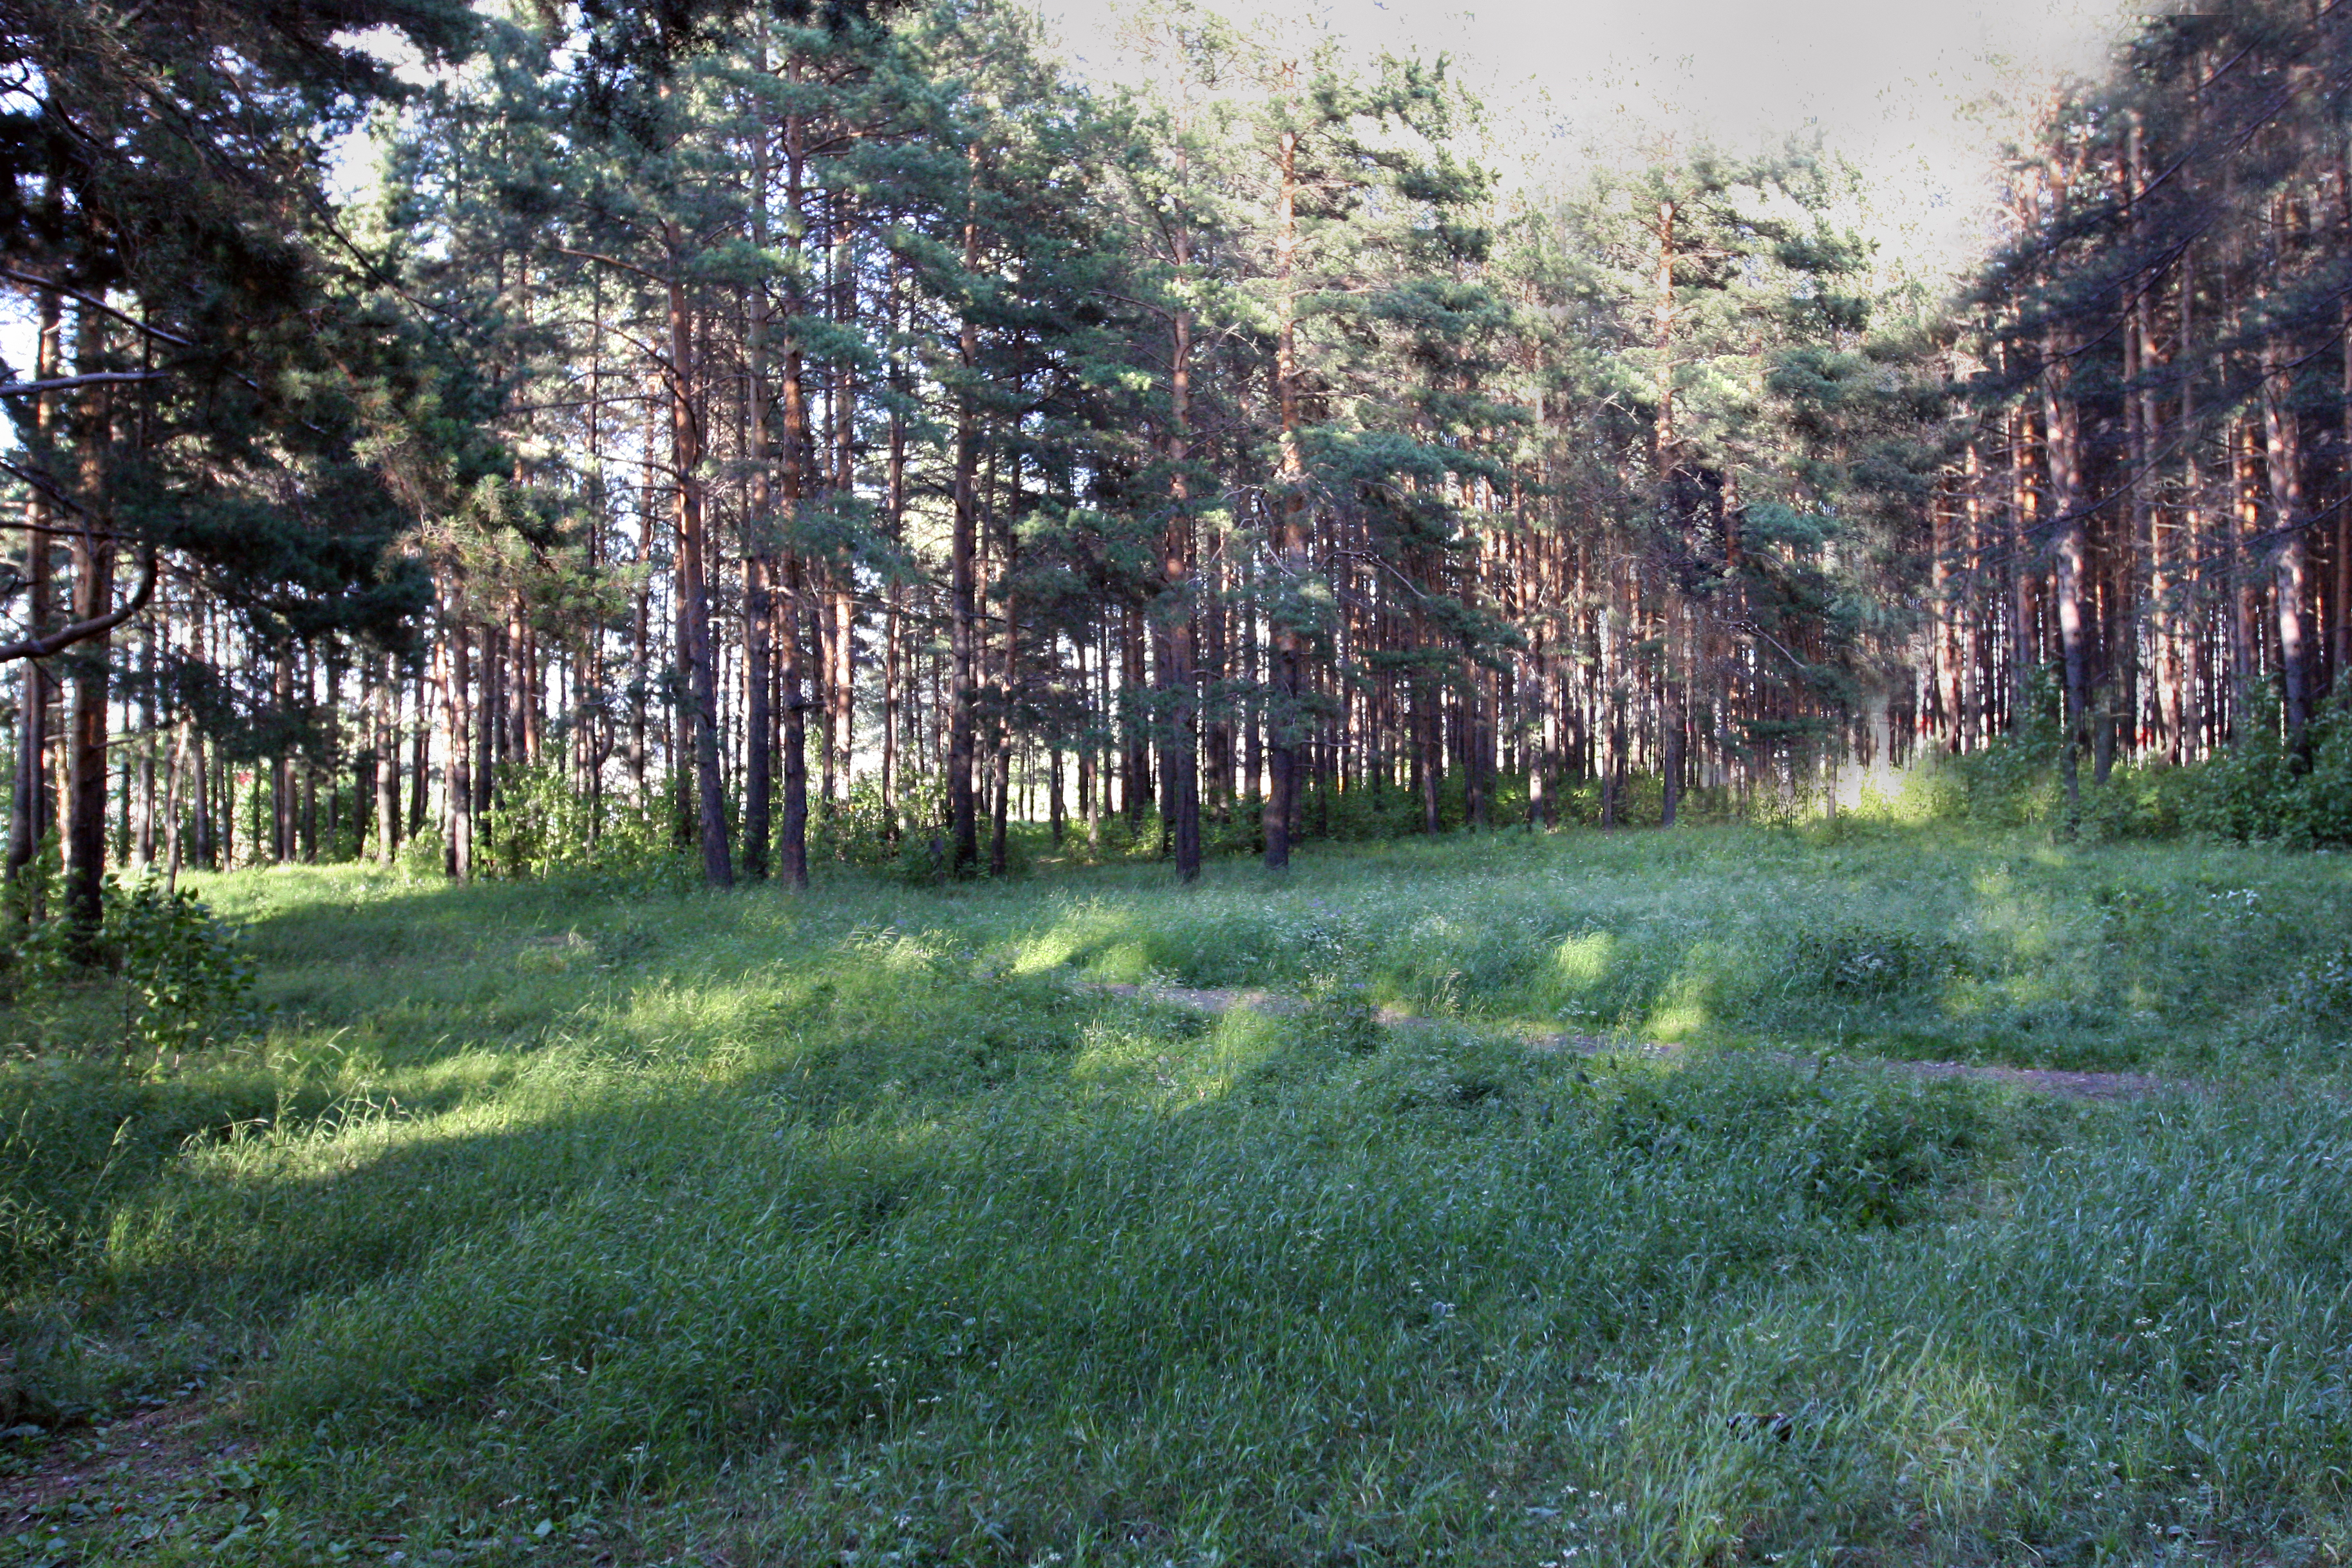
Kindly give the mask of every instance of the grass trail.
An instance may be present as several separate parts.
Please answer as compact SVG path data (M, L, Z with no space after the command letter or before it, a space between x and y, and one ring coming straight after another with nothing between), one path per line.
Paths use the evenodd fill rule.
M2331 1561L2352 1546L2341 1478L2352 1458L2352 1118L2340 1097L2347 874L2335 858L1722 832L1484 841L1307 858L1283 884L1230 864L1188 893L1129 869L932 893L837 878L804 900L567 883L446 890L352 867L237 875L207 891L249 927L276 1025L254 1045L129 1078L70 1045L105 1037L106 997L9 1020L27 1045L0 1080L10 1398L40 1418L203 1414L232 1457L176 1446L167 1485L105 1426L5 1437L22 1480L0 1529L0 1563L351 1561L1120 1563ZM2204 1074L2210 1096L2105 1107L1774 1057L1831 1050ZM1073 979L1269 987L1309 999L1294 1016L1199 1013L1072 986ZM1509 1029L1685 1040L1671 1061L1530 1053ZM1381 1030L1370 1006L1410 1005L1435 1027Z

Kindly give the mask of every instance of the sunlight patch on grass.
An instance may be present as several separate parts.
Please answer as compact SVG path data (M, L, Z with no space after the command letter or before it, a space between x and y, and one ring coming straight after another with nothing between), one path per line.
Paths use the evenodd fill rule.
M1555 953L1554 966L1560 982L1574 990L1596 989L1606 979L1617 945L1616 938L1608 932L1590 932L1572 936L1560 944Z

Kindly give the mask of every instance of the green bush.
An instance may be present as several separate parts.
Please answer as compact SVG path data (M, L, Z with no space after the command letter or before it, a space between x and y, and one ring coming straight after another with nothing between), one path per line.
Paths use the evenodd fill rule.
M2274 841L2290 848L2340 847L2352 843L2352 695L2334 699L2313 722L2307 766L2285 746L2278 723L2275 700L2265 694L2243 727L2238 746L2196 768L2183 785L2179 813L2183 828L2212 837L2243 842Z
M2117 766L2105 783L2082 780L2080 830L2089 837L2110 841L2166 841L2188 834L2233 842L2273 842L2297 849L2352 846L2352 697L2333 700L2314 720L2306 758L2286 747L2274 695L2260 693L2234 746L2207 759L2181 768L2159 759ZM1936 757L1914 774L1906 804L1914 816L1991 828L2053 827L2064 823L2066 803L2060 771L2063 749L2053 717L2038 714L2024 734L2001 737L1978 753Z
M191 889L171 889L152 873L125 892L110 883L104 944L115 955L123 990L125 1048L134 1040L161 1060L164 1055L245 1032L253 1021L249 1007L256 977L236 929L218 918Z
M235 926L220 919L192 889L169 887L152 869L129 887L110 876L101 885L101 924L92 941L81 942L65 915L61 876L52 862L37 865L19 882L16 896L17 937L7 955L8 999L28 1019L46 1019L53 1031L94 987L110 980L121 994L117 1047L125 1056L142 1046L159 1061L168 1054L238 1037L250 1030L255 971ZM77 1019L90 1033L87 1016Z

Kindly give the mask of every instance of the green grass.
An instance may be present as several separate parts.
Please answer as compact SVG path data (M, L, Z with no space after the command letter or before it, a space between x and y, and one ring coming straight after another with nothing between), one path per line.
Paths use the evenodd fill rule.
M2325 1562L2352 1549L2352 1113L2338 1066L2352 1023L2347 862L2336 857L1726 830L1464 841L1307 855L1284 883L1229 862L1189 892L1133 866L927 893L838 875L804 900L559 883L446 889L353 866L236 875L206 893L251 931L268 1037L139 1075L110 1064L104 994L0 1019L27 1045L0 1075L0 1245L15 1389L44 1419L201 1404L248 1450L142 1494L135 1450L85 1428L9 1440L19 1470L72 1457L94 1479L95 1513L0 1524L0 1563L404 1561L1048 1563ZM1874 1053L2157 1069L2213 1080L2214 1093L2120 1107L2079 1106L1905 1077L1851 1059ZM1072 988L1080 977L1275 986L1339 1001L1294 1018L1202 1018ZM1530 1024L1699 1042L1668 1062L1529 1052L1511 1031ZM1345 999L1361 993L1437 1016L1439 1028L1367 1034ZM1792 1066L1753 1044L1835 1049L1845 1065Z

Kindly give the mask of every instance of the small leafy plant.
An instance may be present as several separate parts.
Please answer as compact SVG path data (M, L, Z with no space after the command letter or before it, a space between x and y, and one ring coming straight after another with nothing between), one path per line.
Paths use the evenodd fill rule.
M123 1049L127 1054L134 1041L148 1048L156 1058L242 1031L250 1020L250 999L257 971L243 951L236 929L215 915L192 890L171 888L151 873L127 890L110 884L102 946L115 956L123 990Z
M79 940L65 910L61 876L51 860L28 869L10 896L13 936L5 967L7 999L19 1013L45 1020L43 1033L79 1010L71 1001L111 978L121 993L118 1048L125 1059L143 1046L159 1063L168 1055L243 1033L251 1022L250 1000L257 973L233 925L218 917L192 890L172 887L152 871L127 886L110 876L102 886L101 922L94 940Z

